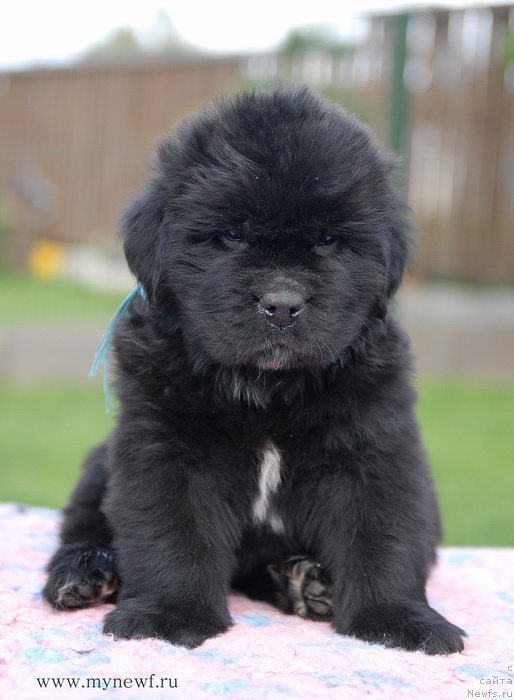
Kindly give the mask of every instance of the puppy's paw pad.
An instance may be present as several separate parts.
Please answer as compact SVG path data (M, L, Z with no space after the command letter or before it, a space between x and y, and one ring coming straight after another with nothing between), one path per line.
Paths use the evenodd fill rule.
M207 613L200 615L198 610L193 614L177 612L175 608L167 608L147 601L135 599L126 599L117 608L106 616L103 630L105 634L112 634L115 639L136 639L153 638L165 640L174 645L190 648L197 647L207 639L225 631L231 623L229 618L221 620L212 614Z
M268 570L278 589L277 593L279 606L287 612L293 612L302 617L315 620L329 619L332 615L333 610L332 595L332 586L328 575L318 562L303 556L293 556L281 563L268 565Z
M119 579L112 551L105 548L92 548L88 549L63 547L54 557L49 566L49 577L43 592L44 598L58 609L71 609L87 607L99 603L113 601L119 586Z
M369 642L378 642L390 647L401 648L412 651L419 650L431 655L448 654L462 651L464 647L462 636L465 636L465 632L448 621L425 603L412 602L412 603L369 608L360 613L349 627L348 633L354 636Z

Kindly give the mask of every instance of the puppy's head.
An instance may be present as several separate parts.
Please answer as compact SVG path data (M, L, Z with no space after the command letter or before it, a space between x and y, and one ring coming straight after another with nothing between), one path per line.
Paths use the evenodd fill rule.
M385 316L388 301L399 285L410 251L410 234L404 207L391 185L392 159L374 142L367 129L341 109L307 91L279 89L271 92L244 93L231 100L224 100L184 121L160 146L154 176L124 216L125 252L130 268L144 286L148 297L163 313L176 315L192 360L228 366L252 366L262 370L283 370L330 365L376 318Z

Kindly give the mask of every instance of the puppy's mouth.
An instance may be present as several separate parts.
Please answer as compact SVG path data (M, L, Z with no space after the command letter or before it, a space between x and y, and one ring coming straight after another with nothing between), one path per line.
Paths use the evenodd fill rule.
M260 370L271 371L279 371L318 367L327 365L321 358L293 350L284 346L278 345L273 347L263 349L258 351L250 357L246 364L250 364L256 367Z

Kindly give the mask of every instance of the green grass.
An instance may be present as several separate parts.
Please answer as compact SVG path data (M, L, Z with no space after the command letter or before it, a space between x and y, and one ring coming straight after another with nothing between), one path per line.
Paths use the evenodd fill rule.
M13 273L0 270L0 325L16 325L29 323L54 321L61 322L108 319L126 294L113 292L96 291L66 280L42 280L23 273Z
M46 384L30 387L1 383L0 391L0 500L59 507L64 505L78 475L81 461L86 451L106 435L112 423L112 415L106 416L101 382L96 381L86 385L64 385Z
M432 465L441 502L446 544L499 545L514 546L514 384L490 386L475 382L426 380L420 384L420 397L418 413Z
M514 490L514 386L497 386L464 383L460 381L425 380L420 383L419 417L434 470L441 501L445 526L445 544L460 545L514 545L514 510L511 503ZM105 416L101 386L99 381L86 385L40 385L26 388L10 384L0 384L0 501L12 500L32 504L59 507L64 504L77 476L80 462L87 449L104 437L112 423L112 416Z

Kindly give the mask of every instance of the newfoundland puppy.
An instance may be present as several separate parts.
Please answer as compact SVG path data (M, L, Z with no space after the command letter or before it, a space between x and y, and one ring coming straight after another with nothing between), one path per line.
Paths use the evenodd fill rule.
M106 442L91 452L65 515L59 549L51 560L44 597L59 610L116 600L118 606L106 616L104 631L118 638L159 638L191 648L231 627L226 595L232 587L311 619L330 619L336 632L393 647L443 654L463 650L462 632L428 605L424 588L440 535L437 503L415 416L408 340L387 311L410 255L412 238L407 212L392 183L393 159L351 115L307 90L279 88L268 92L246 92L217 102L189 118L160 143L153 176L122 218L125 255L142 289L114 330L115 388L120 402L116 427Z

